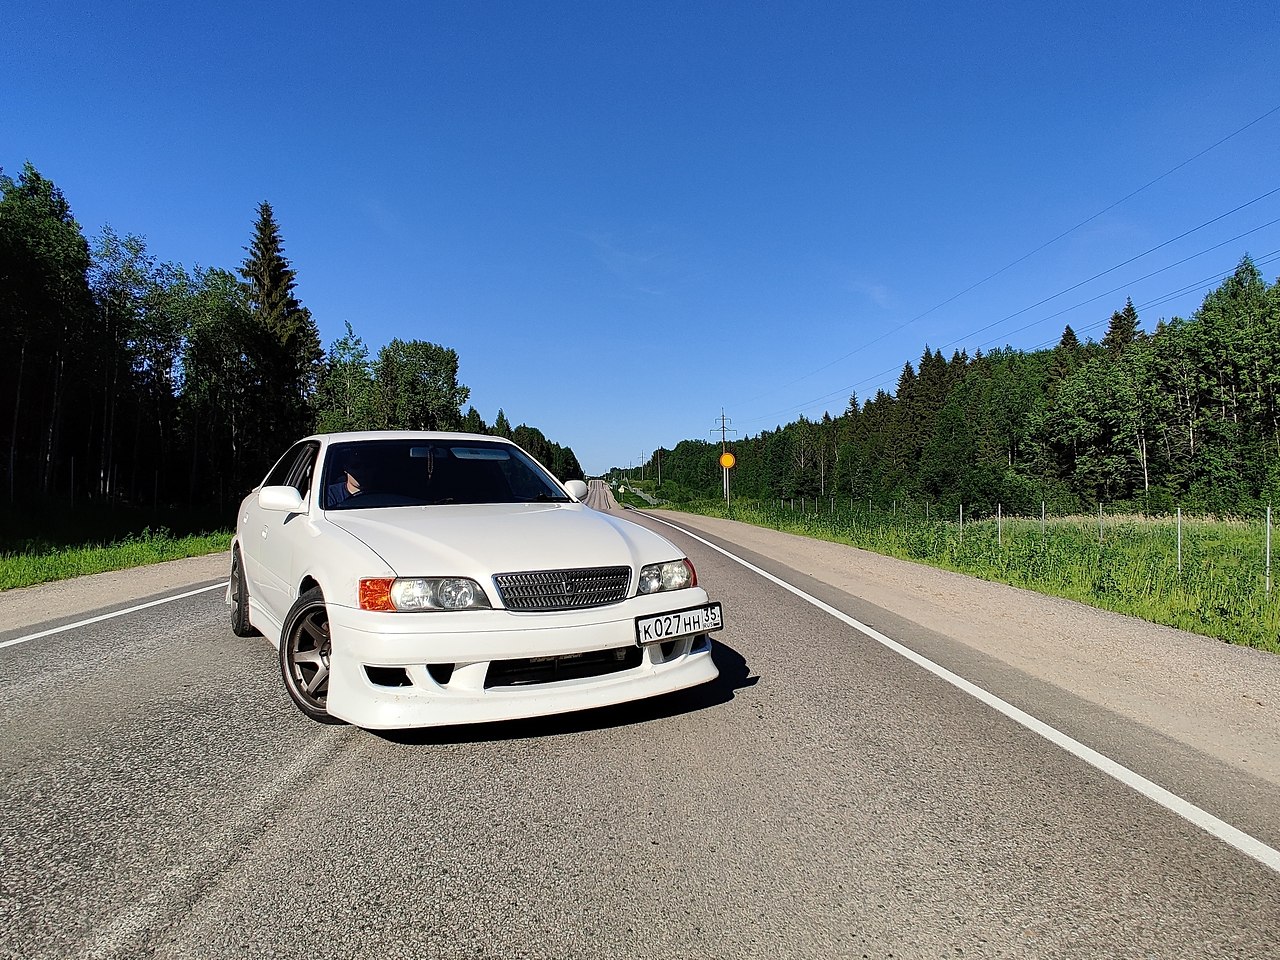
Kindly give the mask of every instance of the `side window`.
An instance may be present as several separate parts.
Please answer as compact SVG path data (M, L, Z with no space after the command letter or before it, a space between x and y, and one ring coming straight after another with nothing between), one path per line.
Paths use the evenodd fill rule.
M314 441L296 444L274 466L264 481L264 486L293 486L305 497L310 487L312 473L319 444Z
M296 488L305 500L310 490L319 444L314 442L305 443L289 472L286 483Z
M263 486L273 486L288 485L287 477L296 460L299 450L306 444L298 444L289 449L272 468L263 482Z

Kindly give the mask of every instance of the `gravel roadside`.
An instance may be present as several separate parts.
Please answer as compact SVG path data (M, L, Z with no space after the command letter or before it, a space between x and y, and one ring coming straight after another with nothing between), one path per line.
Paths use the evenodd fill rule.
M165 562L136 568L113 571L0 592L0 632L14 631L39 624L76 617L90 612L128 605L133 602L227 577L230 561L229 551Z

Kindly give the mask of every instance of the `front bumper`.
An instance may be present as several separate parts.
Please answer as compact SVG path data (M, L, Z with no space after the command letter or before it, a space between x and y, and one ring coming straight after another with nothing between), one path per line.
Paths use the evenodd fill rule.
M681 637L667 643L644 646L635 665L635 618L707 602L705 590L692 589L631 599L608 607L549 613L513 613L506 610L418 613L378 613L331 605L328 611L332 645L327 708L333 716L368 729L422 727L527 718L622 703L680 690L717 678L707 635ZM490 670L493 662L592 654L601 651L628 651L625 669L589 676L516 685L493 685L503 670Z

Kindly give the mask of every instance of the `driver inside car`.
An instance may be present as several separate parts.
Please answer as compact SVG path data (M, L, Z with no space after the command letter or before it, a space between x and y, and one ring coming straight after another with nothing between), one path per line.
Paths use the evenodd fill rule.
M332 509L362 491L361 479L365 474L364 466L360 458L353 454L348 459L344 467L344 476L336 482L329 484L326 490L326 509Z

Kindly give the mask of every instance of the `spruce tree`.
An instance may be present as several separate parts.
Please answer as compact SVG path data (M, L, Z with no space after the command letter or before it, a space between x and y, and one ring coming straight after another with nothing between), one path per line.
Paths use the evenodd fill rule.
M254 317L268 334L275 353L268 364L282 413L276 425L285 442L309 430L313 417L311 406L324 355L315 323L309 311L295 297L296 274L285 255L280 230L270 203L264 201L259 205L253 240L239 271L247 285Z
M492 432L496 435L507 439L511 439L513 435L513 431L508 419L505 414L504 410L500 408L496 417Z
M1102 341L1103 346L1114 356L1121 354L1138 339L1138 317L1131 299L1127 299L1123 310L1115 312L1110 319L1108 330Z

